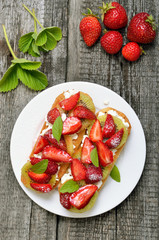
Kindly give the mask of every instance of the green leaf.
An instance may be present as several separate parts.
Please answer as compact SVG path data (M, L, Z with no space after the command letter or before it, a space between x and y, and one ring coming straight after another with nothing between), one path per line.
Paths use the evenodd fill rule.
M38 35L35 31L32 35L32 37L35 41L37 39L37 35Z
M33 40L32 43L32 49L34 52L35 53L40 56L40 53L38 47L35 43L35 40Z
M14 63L19 63L21 67L22 68L28 70L34 70L38 69L41 65L41 62L35 62L24 59L15 59L11 61Z
M113 179L118 182L120 182L120 174L119 170L115 164L114 166L110 174L110 175L112 178Z
M31 56L35 57L39 57L39 55L33 51L32 46L31 44L28 51L28 52Z
M38 35L35 43L36 43L37 46L41 46L45 44L47 40L47 35L45 31L45 29L43 29Z
M20 51L24 52L23 53L27 52L31 44L32 40L33 40L32 35L34 32L30 32L30 33L24 35L20 38L19 43L19 47Z
M42 46L39 46L39 50L44 52L48 52L48 50L44 48L46 47Z
M94 166L99 167L99 163L97 150L95 146L94 150L93 148L90 155L91 159L91 160Z
M0 81L0 92L7 92L12 90L16 88L18 84L17 70L17 66L14 64L12 64L5 73Z
M47 41L44 46L44 48L48 50L52 50L56 47L57 43L56 39L54 37L51 33L47 32Z
M50 27L46 28L46 31L51 33L57 41L61 40L62 38L62 32L60 28L58 27Z
M18 77L24 85L25 85L31 89L37 91L45 89L47 87L48 83L46 75L41 72L37 70L33 70L31 71L23 69L19 66L18 67L17 71Z
M60 192L62 193L69 192L67 193L72 193L78 190L79 189L79 185L77 184L78 183L72 180L70 180L68 181L62 185L61 189L60 187Z
M41 161L32 166L30 170L35 173L41 174L45 172L47 168L48 164L48 159L45 159Z
M52 133L55 139L59 142L60 141L63 127L63 123L60 115L59 117L57 117L53 125L52 129Z

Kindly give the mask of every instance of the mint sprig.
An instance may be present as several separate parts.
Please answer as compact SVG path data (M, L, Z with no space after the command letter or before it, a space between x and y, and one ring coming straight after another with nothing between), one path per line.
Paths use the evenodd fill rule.
M114 180L118 182L120 182L120 174L119 170L115 164L110 174L111 178Z
M32 166L30 170L35 173L40 174L44 173L46 170L48 166L48 159L45 159L41 161Z
M0 92L6 92L10 91L14 89L18 86L18 79L25 85L29 88L33 90L37 91L45 89L48 84L48 81L46 75L41 72L37 69L41 66L41 62L35 62L24 59L25 58L20 59L16 57L10 44L7 35L6 30L4 25L2 25L6 41L9 49L14 59L13 58L12 63L11 65L3 76L1 80L0 81Z
M55 139L59 142L60 141L63 128L63 123L60 115L59 117L57 117L53 125L52 129L52 133Z
M38 23L42 30L41 30L39 34L37 34L34 40L35 40L35 43L34 48L35 48L36 45L38 50L47 51L52 50L56 47L57 43L57 41L60 41L62 37L62 32L60 28L58 27L53 26L44 28L40 23L38 19L36 17L34 13L32 13L23 3L23 7L33 16L34 20ZM23 36L24 37L22 42L26 42L25 41L28 36L25 37ZM34 52L36 52L35 49L34 50ZM23 46L22 48L19 49L23 49ZM31 35L32 37L34 36L32 35ZM25 46L24 50L26 48ZM33 32L36 33L38 32ZM34 35L35 37L35 34ZM33 47L32 48L33 50Z
M94 150L93 148L90 155L91 159L91 160L94 166L99 167L99 163L97 150L95 146Z
M72 180L68 180L70 181L65 182L60 189L61 194L62 193L67 193L65 192L72 193L76 191L79 189L79 185L77 184L78 183Z

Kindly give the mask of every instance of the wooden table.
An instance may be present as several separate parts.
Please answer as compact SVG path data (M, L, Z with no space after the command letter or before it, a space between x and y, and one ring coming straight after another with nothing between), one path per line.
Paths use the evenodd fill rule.
M158 157L159 141L159 126L158 122L159 118L158 103L159 92L158 79L159 75L158 36L153 44L143 46L146 52L146 56L142 56L139 61L132 63L126 61L121 57L121 52L114 56L108 55L102 50L99 41L93 48L87 48L80 35L79 28L79 23L82 18L81 13L88 7L97 12L99 12L97 7L101 5L101 1L97 0L47 0L43 1L35 0L31 1L27 0L23 2L31 9L34 7L39 21L45 26L50 26L54 25L62 28L63 37L56 48L47 54L42 54L41 58L42 64L41 70L46 74L49 80L49 87L59 83L74 81L85 81L97 83L111 89L120 95L133 107L141 122L145 132L147 144L147 155L145 168L141 178L136 188L124 202L114 209L106 213L99 216L86 219L71 219L58 216L46 211L30 200L20 187L15 177L11 166L10 155L10 139L13 127L18 116L27 103L39 93L30 90L21 84L13 91L4 94L0 93L0 132L1 190L1 228L0 240L17 240L22 239L35 240L68 239L72 240L76 239L143 240L155 240L159 239L159 229L158 225L159 215L159 179L158 175L159 171ZM33 21L31 17L22 7L22 2L17 0L0 0L0 25L5 24L10 42L14 50L18 56L24 56L18 49L18 41L21 35L33 30ZM131 1L123 0L119 2L125 6L129 19L137 13L143 11L150 12L158 22L159 4L158 0L151 0ZM12 58L7 47L3 34L2 27L0 27L0 75L1 77L9 66ZM124 43L127 43L126 34L126 29L120 30L124 36ZM27 55L27 59L33 59Z

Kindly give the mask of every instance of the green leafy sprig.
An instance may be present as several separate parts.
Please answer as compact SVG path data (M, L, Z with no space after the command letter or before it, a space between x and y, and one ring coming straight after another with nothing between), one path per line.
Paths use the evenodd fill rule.
M78 183L73 180L68 180L70 181L65 182L60 189L60 192L62 193L69 192L67 193L72 193L78 190L79 188L79 187Z
M120 174L119 170L115 164L110 174L111 178L114 180L118 182L120 182Z
M32 53L36 55L36 54L40 54L39 51L48 51L52 50L56 47L57 43L57 41L60 41L62 37L62 32L60 28L54 26L45 28L41 25L39 21L36 17L34 13L35 12L31 12L23 3L23 7L33 16L34 20L34 28L35 28L34 32L33 32L26 34L20 38L19 43L19 47L21 51L26 52L28 51L28 53L32 55ZM38 35L36 29L35 21L38 23L42 30L41 30ZM32 50L33 51L29 51L29 49L30 47ZM32 47L32 43L34 43L33 45ZM29 46L28 48L28 44Z
M12 63L0 81L0 92L6 92L10 91L14 89L18 86L18 79L25 85L29 88L33 90L37 91L45 89L48 84L48 81L46 75L41 72L37 70L41 65L41 62L35 62L27 60L23 58L21 59L17 58L13 51L13 50L8 40L6 30L4 25L2 25L6 41L9 49L14 59L11 61Z
M40 174L44 173L46 170L48 166L48 159L45 159L41 161L32 166L30 170L35 173Z

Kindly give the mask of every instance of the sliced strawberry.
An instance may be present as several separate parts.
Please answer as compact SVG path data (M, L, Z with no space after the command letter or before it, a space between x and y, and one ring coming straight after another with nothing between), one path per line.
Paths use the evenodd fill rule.
M34 183L30 183L30 186L34 189L38 191L46 193L51 191L52 189L51 185L49 184L44 184Z
M81 209L85 207L88 203L98 188L96 185L86 185L80 188L70 196L70 201L71 205L78 209Z
M83 106L77 106L73 111L73 115L76 117L80 118L91 119L93 120L96 119L96 115L90 110L87 108Z
M40 135L37 140L34 150L34 154L37 154L43 150L43 148L47 146L48 144L49 146L49 143L47 139Z
M39 174L35 173L31 171L29 171L28 174L30 178L34 181L38 183L48 183L51 178L51 176L50 175L45 173Z
M113 154L109 149L102 141L100 141L96 142L96 143L98 154L99 160L101 165L104 167L112 163L113 161Z
M60 193L60 202L63 207L67 209L70 209L71 207L70 199L71 193L65 192L67 193Z
M56 108L54 108L50 110L47 115L47 121L52 124L53 124L56 119L56 118L60 116L60 113L58 109Z
M59 142L54 138L52 133L52 129L48 130L44 135L44 136L54 147L59 148L65 151L67 151L67 148L66 143L63 136L61 138Z
M94 142L96 142L100 140L102 141L103 139L102 135L102 131L100 123L98 119L97 119L93 125L90 131L90 139Z
M113 118L110 114L107 114L107 116L103 130L103 131L102 135L103 133L103 138L108 138L112 137L115 133L116 128L115 125Z
M73 177L74 180L77 181L84 180L86 176L86 168L82 163L81 161L77 159L73 159L71 165L71 170Z
M30 161L32 165L34 165L39 162L43 160L41 158L31 157L30 156Z
M63 124L63 129L62 134L65 135L76 133L81 127L82 125L82 123L80 119L76 117L70 117L66 118L66 119Z
M53 146L48 146L44 148L42 152L42 157L43 159L47 159L52 160L56 162L72 162L72 157L65 151L57 148Z
M115 148L120 144L122 137L124 133L124 129L123 128L121 129L117 132L109 139L104 143L110 148L110 149Z
M45 173L53 175L57 173L58 169L58 164L54 162L49 160L48 163L47 169L46 169Z
M68 98L63 100L60 102L59 101L59 105L61 106L61 108L67 111L72 110L76 105L78 101L80 96L80 92L77 93Z
M89 165L86 172L86 180L85 178L86 183L94 183L99 181L102 180L103 175L101 167L96 167L93 165Z
M82 163L85 163L90 164L91 162L90 154L91 152L94 147L94 146L88 137L86 137L84 141L83 147L82 150L81 159Z

